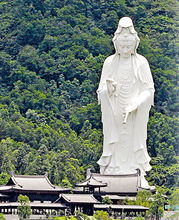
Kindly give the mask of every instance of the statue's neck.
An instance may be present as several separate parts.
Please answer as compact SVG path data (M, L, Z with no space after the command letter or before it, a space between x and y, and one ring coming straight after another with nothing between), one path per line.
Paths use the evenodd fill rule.
M127 61L131 60L131 55L127 57L120 56L120 60L125 62L129 62Z
M127 57L120 56L120 63L125 65L126 64L132 63L131 62L132 59L131 56Z

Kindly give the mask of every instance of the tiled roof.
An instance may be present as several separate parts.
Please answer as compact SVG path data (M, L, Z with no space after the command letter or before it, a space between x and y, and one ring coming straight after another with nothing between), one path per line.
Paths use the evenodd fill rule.
M71 189L67 189L65 188L52 185L50 181L47 176L48 175L12 175L9 180L6 186L0 186L0 191L6 191L16 189L14 190L19 190L36 191L68 191Z
M102 188L102 192L103 191L107 193L137 193L138 190L140 185L140 177L138 173L129 175L105 175L94 173L92 173L93 177L97 180L102 182L103 183L107 183L107 186Z
M60 198L63 198L66 202L71 203L88 203L97 204L100 202L94 198L93 195L89 194L62 194L61 193Z
M97 180L92 176L89 177L89 178L84 181L75 185L78 187L84 187L88 186L99 187L104 187L108 185L106 183L102 183L102 181Z

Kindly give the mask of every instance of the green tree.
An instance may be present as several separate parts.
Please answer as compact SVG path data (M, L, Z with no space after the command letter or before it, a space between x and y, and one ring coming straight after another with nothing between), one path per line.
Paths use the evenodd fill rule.
M89 219L91 218L86 215L77 210L76 212L76 216L77 220L82 220L80 219L87 220L91 220Z
M138 192L136 198L136 205L141 205L146 207L150 207L151 202L151 198L152 194L150 191L144 190L142 190Z
M29 198L27 196L19 195L18 197L18 201L20 204L20 206L18 206L18 214L20 219L24 219L25 217L25 219L30 217L31 213L31 209L29 203Z
M137 216L139 217L135 217L134 220L143 220L145 219L141 216Z
M96 211L93 216L96 220L109 220L110 218L108 213L104 211Z
M110 197L106 196L102 199L102 203L105 204L112 204L112 201L108 198Z
M8 181L10 177L10 175L6 173L0 173L0 185L5 185Z
M179 204L179 188L176 188L173 192L171 196L170 203L171 207L173 208Z
M6 217L5 219L4 214L0 213L0 220L6 220Z
M154 199L150 206L149 213L158 220L163 216L164 209L163 205L164 207L164 198L163 196L165 192L165 190L161 188L159 188L154 196Z

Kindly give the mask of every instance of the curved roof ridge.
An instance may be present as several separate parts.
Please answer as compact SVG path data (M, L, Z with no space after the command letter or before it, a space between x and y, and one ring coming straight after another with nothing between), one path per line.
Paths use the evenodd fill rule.
M15 186L16 185L17 185L22 188L22 185L19 184L14 177L14 176L15 175L11 176L7 184L8 184L11 179Z
M86 182L90 180L91 176L89 177L85 180L84 180L79 183L83 183ZM78 184L78 183L77 182L77 184Z
M101 183L103 182L101 180L97 180L92 174L91 177L91 178L95 179L94 180L103 184L105 183Z
M47 175L45 174L44 176L49 185L55 189L56 188L50 181Z
M97 179L92 176L94 175L90 175L90 177L83 181L75 185L77 186L81 186L79 187L84 186L91 186L89 185L99 187L103 187L107 186L107 183L103 183L102 181L98 180ZM93 184L92 182L93 180Z

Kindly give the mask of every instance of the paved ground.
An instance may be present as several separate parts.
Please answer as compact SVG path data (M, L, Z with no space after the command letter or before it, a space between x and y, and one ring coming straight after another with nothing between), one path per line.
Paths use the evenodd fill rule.
M43 220L47 220L46 216L42 215L31 215L30 220L36 220L40 219ZM6 219L7 220L19 220L19 219L18 215L4 215Z
M162 220L168 220L171 218L169 217L173 215L178 212L174 211L166 211L165 210L164 215L161 219ZM179 218L177 219L175 220L179 220Z

